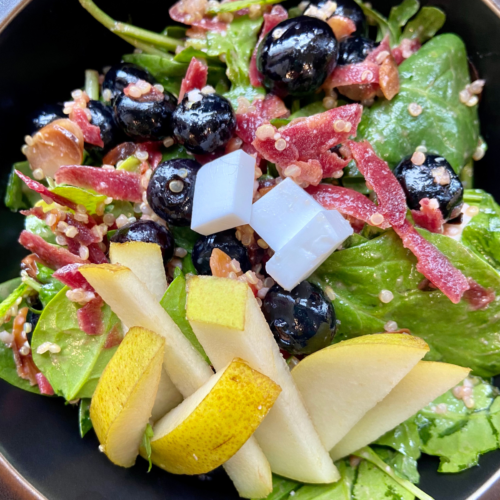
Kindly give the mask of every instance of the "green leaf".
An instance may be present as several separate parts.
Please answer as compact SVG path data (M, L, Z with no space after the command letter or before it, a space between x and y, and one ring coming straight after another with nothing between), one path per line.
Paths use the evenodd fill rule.
M290 115L289 120L292 120L301 117L308 117L325 111L322 101L318 101L307 105L301 108L297 111Z
M300 487L301 483L279 476L273 474L273 490L268 496L265 500L282 500L288 497L289 493Z
M154 433L151 425L148 423L142 438L141 447L144 449L146 457L149 463L148 472L150 472L152 468L152 463L151 456L152 452L151 447L151 440L154 435Z
M280 118L275 118L270 121L271 125L272 125L278 128L285 126L290 123L291 120L290 119Z
M479 375L487 377L500 373L500 305L496 300L483 310L471 311L466 300L454 305L441 291L424 291L417 288L423 277L416 269L416 258L404 248L399 238L390 230L381 235L358 245L332 254L310 279L322 285L331 285L337 297L334 303L338 319L340 323L336 341L352 337L384 331L384 324L390 320L395 321L400 328L407 328L414 334L423 338L432 347L428 358L470 367ZM421 230L421 234L446 255L455 266L482 286L500 292L500 276L498 272L460 243L444 235L434 234ZM395 297L390 303L384 304L378 298L380 290L391 290Z
M481 190L465 190L464 197L465 203L479 208L480 212L475 216L471 220L465 227L461 236L461 242L470 249L478 256L487 262L498 270L500 270L500 207L491 195Z
M117 170L123 170L131 172L135 172L138 171L141 164L141 161L134 156L130 156L124 160L118 165L117 166Z
M217 57L211 57L205 52L201 50L196 49L193 47L187 47L176 55L174 58L174 61L185 63L190 63L193 57L205 60L209 63L209 67L214 66L224 67L226 65Z
M401 4L392 7L390 13L388 21L393 27L395 31L404 26L418 11L420 4L418 0L404 0Z
M497 389L483 380L477 378L473 379L476 384L473 388L473 398L475 405L472 409L467 408L462 400L454 397L451 391L447 392L417 414L415 421L422 440L421 448L422 452L440 457L439 472L452 473L458 472L476 465L481 454L499 448L500 414L500 400ZM437 404L445 405L446 412L437 414L435 410Z
M186 281L184 275L182 273L172 281L160 302L163 307L182 332L209 364L211 364L203 348L196 337L189 323L186 318Z
M12 349L8 348L4 343L0 341L0 378L12 385L29 392L40 394L38 386L31 386L28 380L23 379L18 375Z
M193 158L187 152L185 148L181 145L175 144L169 148L164 151L162 155L162 161L167 161L173 159L186 159Z
M24 182L18 177L13 168L9 176L7 183L5 198L4 200L5 206L13 211L16 211L29 208L27 203L23 196L23 188Z
M431 40L399 67L401 86L399 94L390 101L384 100L376 102L364 115L359 130L359 135L370 141L378 155L388 162L391 167L396 166L402 158L413 153L418 146L425 144L427 149L446 158L458 173L469 161L477 146L479 137L479 125L476 107L469 107L459 101L459 93L470 82L467 56L464 44L460 38L451 34L443 34ZM410 116L408 107L412 102L422 106L423 112L417 117Z
M192 252L194 245L200 237L200 235L188 227L170 226L170 230L171 229L174 235L175 245L182 248L186 249L190 253Z
M284 0L237 0L232 2L219 4L213 6L208 9L207 14L214 14L230 12L235 12L239 10L247 8L254 5L259 5L263 6L268 5L279 3Z
M419 39L420 42L423 43L432 38L443 26L446 20L446 16L442 10L436 7L431 7L427 6L422 8L416 17L406 25L403 33L402 38Z
M389 23L387 19L377 11L371 7L368 3L365 3L361 0L355 0L361 8L370 23L376 25L378 29L377 34L376 41L380 41L388 34L390 37L390 42L391 46L397 45L399 40L399 29L396 29L393 25Z
M39 298L43 306L46 307L51 300L61 291L64 286L60 281L52 277L54 271L47 267L42 264L37 264L37 281L43 284L39 292Z
M82 398L80 402L79 409L79 431L82 439L93 427L90 417L90 408L91 398Z
M49 189L51 192L64 197L77 204L85 206L86 210L91 214L95 214L97 210L97 206L103 203L107 196L99 194L92 190L71 186L62 186L64 185Z
M21 283L18 287L9 294L0 304L0 320L3 324L3 321L8 314L10 309L15 305L18 300L23 298L31 293L31 288L27 284Z
M417 467L417 460L390 449L378 446L372 446L372 448L386 464L392 467L397 475L415 484L419 484L420 476Z
M15 278L13 279L5 282L1 284L0 285L0 301L2 301L6 299L12 292L22 284L22 282L21 278Z
M52 244L56 244L56 238L54 234L48 225L44 221L33 215L30 215L25 218L25 229L32 233L37 235L43 238L47 242Z
M56 393L69 401L79 398L91 398L100 374L96 374L95 367L102 371L105 365L105 361L109 360L116 348L104 349L107 335L114 326L119 324L119 320L106 304L103 308L103 321L105 333L100 335L88 335L79 328L77 316L77 312L80 306L68 300L66 296L67 286L59 292L45 309L40 317L32 338L32 349L34 362L47 378ZM61 347L61 352L55 354L48 352L38 355L37 348L45 342L51 342Z
M387 433L376 441L376 444L389 447L397 451L403 455L417 460L420 456L420 449L421 441L417 426L413 419L409 419Z
M187 27L185 26L169 26L165 28L161 34L172 38L181 39L185 38L186 36Z
M187 275L188 274L192 274L196 275L198 274L192 260L192 256L189 252L182 260L182 270L183 274Z

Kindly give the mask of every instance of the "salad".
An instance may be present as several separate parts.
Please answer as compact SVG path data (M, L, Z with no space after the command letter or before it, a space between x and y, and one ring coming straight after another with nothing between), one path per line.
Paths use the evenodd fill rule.
M276 0L180 0L171 7L169 25L159 34L111 18L90 0L79 0L88 13L134 48L107 68L82 70L82 86L34 113L21 149L25 159L12 167L4 204L26 218L18 242L30 253L20 262L20 276L0 285L0 378L21 389L45 396L56 396L77 407L80 436L96 432L100 451L118 466L132 467L139 456L173 474L203 475L223 466L241 498L278 500L431 499L419 486L418 459L424 454L440 457L439 472L453 474L478 465L481 454L500 448L500 398L491 378L500 374L500 208L489 193L473 187L473 168L486 152L477 112L485 81L471 76L465 44L456 34L440 33L446 14L436 7L420 7L419 0L405 0L386 17L359 0L310 0L287 9Z

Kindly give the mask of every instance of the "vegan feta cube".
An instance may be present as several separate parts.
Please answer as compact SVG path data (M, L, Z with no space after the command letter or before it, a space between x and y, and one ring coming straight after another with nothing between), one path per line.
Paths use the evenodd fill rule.
M287 178L275 187L253 205L250 225L258 234L274 251L278 251L300 231L303 226L325 209L317 202L303 189L296 184L291 178Z
M203 235L208 235L249 223L251 218L255 167L255 159L242 150L238 150L206 164L198 171L194 193L191 229Z
M323 210L297 230L299 231L266 263L266 270L271 277L286 290L291 290L315 271L342 243L345 239L353 233L352 227L340 213L334 210Z

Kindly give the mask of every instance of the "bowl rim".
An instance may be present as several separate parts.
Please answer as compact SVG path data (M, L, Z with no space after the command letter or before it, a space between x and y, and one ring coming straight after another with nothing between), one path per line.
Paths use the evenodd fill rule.
M5 492L14 500L49 500L45 496L38 491L26 478L23 477L1 452L0 455L0 483L6 490ZM493 500L500 497L500 467L480 488L465 500ZM0 4L0 35L8 25L32 0L6 0L5 3ZM500 18L500 4L499 0L480 0L484 3Z

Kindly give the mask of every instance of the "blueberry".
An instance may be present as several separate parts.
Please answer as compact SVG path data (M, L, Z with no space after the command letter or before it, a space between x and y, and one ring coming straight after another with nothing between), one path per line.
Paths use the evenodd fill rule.
M33 311L43 311L43 306L37 294L33 296L30 296L26 299L27 303L30 308L27 315L26 322L31 324L31 330L29 334L27 334L28 341L31 342L32 335L36 327L41 314Z
M64 105L56 103L58 104L48 104L41 107L29 120L29 133L32 135L39 130L50 123L58 119L65 118L69 117L63 113Z
M332 72L336 65L338 52L338 43L330 26L322 20L306 16L301 16L281 22L267 34L259 47L257 59L258 70L263 74L265 87L272 92L281 95L288 94L298 96L312 94L323 84L328 75Z
M330 345L334 337L336 329L336 317L332 302L326 297L321 288L304 280L290 292L285 290L278 285L274 285L269 291L263 301L262 311L271 329L280 348L292 354L310 354Z
M101 137L104 143L103 151L107 151L121 142L122 134L115 121L112 107L106 105L99 101L92 100L86 105L91 114L91 124L99 127ZM87 150L89 145L86 145Z
M217 248L223 251L230 257L238 261L243 272L249 271L251 267L247 249L235 236L235 230L233 229L202 237L194 245L192 256L192 261L199 275L211 275L210 260L213 248Z
M376 48L377 44L371 40L360 36L351 36L344 39L340 42L339 50L338 65L345 65L359 63L363 62L370 53Z
M170 230L167 229L156 222L149 220L138 220L138 221L127 224L116 231L111 238L111 242L120 243L124 243L130 241L134 241L158 244L161 248L165 269L173 256L175 247L174 238Z
M395 169L394 173L405 193L409 209L420 210L420 202L423 198L438 199L439 207L445 220L452 219L458 216L463 203L463 187L459 178L445 158L435 154L426 154L425 162L421 165L415 165L411 160L410 156L403 159Z
M205 93L198 91L192 91L186 95L173 114L174 128L174 134L177 140L189 151L196 154L204 154L211 153L225 145L233 135L236 127L236 118L232 106L226 98L214 93Z
M109 90L111 93L111 98L113 98L120 94L131 83L135 83L139 80L144 80L152 84L158 83L157 82L154 77L147 71L134 64L128 63L121 63L111 67L106 74L102 86L102 90Z
M116 122L121 129L129 136L137 140L161 140L172 134L172 114L176 106L176 98L169 92L162 93L153 93L137 98L133 98L128 96L123 93L117 96L114 102L114 114Z
M197 161L189 159L175 159L160 163L153 173L147 189L147 199L151 208L157 215L165 220L170 224L181 226L189 226L191 221L193 202L194 190L197 173L201 166Z

